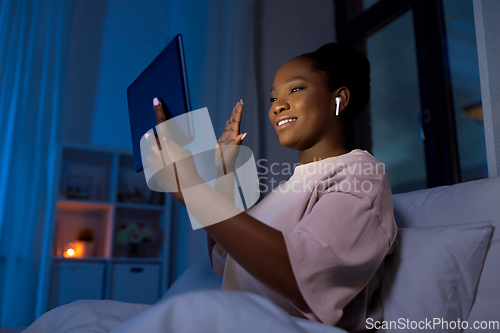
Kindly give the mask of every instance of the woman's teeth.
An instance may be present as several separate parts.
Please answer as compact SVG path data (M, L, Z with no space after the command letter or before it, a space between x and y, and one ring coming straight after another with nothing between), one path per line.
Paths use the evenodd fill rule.
M288 122L296 121L296 119L285 119L281 121L278 123L278 126L282 125Z

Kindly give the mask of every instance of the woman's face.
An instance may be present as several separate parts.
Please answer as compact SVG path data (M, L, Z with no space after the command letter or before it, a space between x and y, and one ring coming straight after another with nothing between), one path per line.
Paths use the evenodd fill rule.
M278 134L281 144L291 149L302 150L308 150L322 140L331 140L331 136L339 125L335 115L335 99L328 91L323 77L318 72L312 72L308 63L297 59L292 59L279 68L274 79L270 100L272 104L269 113L270 120ZM281 119L290 119L285 123L281 123Z

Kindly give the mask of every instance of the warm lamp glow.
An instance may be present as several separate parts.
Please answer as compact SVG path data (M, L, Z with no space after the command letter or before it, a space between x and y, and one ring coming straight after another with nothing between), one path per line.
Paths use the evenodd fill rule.
M62 255L66 258L80 258L84 257L85 250L84 246L85 245L80 243L82 242L76 242L74 243L69 243L67 247L67 250Z

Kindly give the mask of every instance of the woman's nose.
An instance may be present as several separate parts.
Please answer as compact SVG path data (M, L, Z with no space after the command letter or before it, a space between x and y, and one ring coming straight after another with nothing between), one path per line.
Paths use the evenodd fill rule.
M284 111L290 108L289 107L288 103L283 101L281 102L278 100L275 105L274 112L275 115L277 115L283 111Z

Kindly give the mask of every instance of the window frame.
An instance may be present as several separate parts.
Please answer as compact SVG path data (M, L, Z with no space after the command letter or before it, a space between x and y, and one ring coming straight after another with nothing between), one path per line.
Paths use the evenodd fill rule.
M333 0L335 8L336 28L338 42L349 45L366 54L366 38L384 27L408 11L412 9L416 46L421 108L421 124L425 139L423 141L425 153L427 184L427 188L446 185L450 185L461 182L460 163L455 118L452 87L443 6L442 0L381 0L366 10L362 12L362 0ZM356 147L370 151L372 147L369 104L366 109L356 120L346 135L346 147L352 149ZM349 12L357 13L350 19Z

